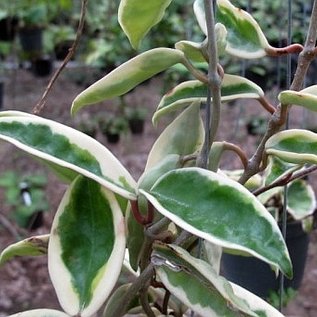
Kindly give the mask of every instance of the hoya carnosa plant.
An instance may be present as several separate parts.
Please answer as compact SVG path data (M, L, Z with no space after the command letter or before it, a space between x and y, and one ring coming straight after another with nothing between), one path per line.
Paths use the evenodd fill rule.
M57 122L19 111L5 111L0 113L0 139L9 142L43 162L69 186L56 212L50 234L32 237L7 247L0 255L0 264L8 266L11 258L15 256L47 254L49 274L63 311L40 309L18 313L12 316L62 316L92 317L105 304L103 317L119 317L126 314L141 316L181 316L191 310L204 317L217 316L230 316L279 317L283 315L257 296L219 275L219 260L222 252L233 252L256 257L265 262L277 273L292 277L292 265L286 245L275 218L265 206L272 194L281 194L280 187L290 182L288 208L294 219L304 219L311 215L315 207L315 198L310 187L298 179L312 170L317 161L317 136L312 132L293 130L278 133L285 121L291 103L314 111L317 107L315 86L301 90L305 73L297 72L291 88L279 94L280 104L273 105L267 100L261 87L240 76L229 74L221 66L221 58L226 55L249 59L301 52L303 48L300 44L293 44L284 48L274 48L268 42L258 23L246 12L236 7L228 0L216 0L217 9L214 17L211 0L196 0L193 4L193 11L206 39L199 44L187 39L180 39L173 48L159 47L146 51L127 61L79 94L72 103L71 111L72 115L89 105L124 95L142 82L177 64L183 64L195 79L181 83L162 97L152 118L155 125L162 116L174 114L174 118L161 134L151 148L142 176L137 181L107 148L94 139L74 129ZM220 119L217 115L220 103L245 98L254 99L254 106L259 106L271 115L266 132L253 156L249 160L243 148L226 140L215 140ZM141 41L162 18L172 1L121 0L118 15L119 22L134 48L138 47ZM221 171L219 167L225 151L231 151L241 159L242 170L237 171ZM317 30L311 29L304 51L316 42ZM308 67L312 54L300 54L301 64ZM129 275L128 282L118 283L121 274ZM208 118L209 108L215 117ZM298 203L298 195L306 198ZM265 182L260 173L265 170ZM313 12L312 19L316 19L317 12ZM197 62L204 67L196 67Z

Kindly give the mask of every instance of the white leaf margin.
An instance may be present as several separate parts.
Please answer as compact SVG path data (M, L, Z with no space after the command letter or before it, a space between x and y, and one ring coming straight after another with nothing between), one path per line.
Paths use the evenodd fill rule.
M125 168L109 150L93 138L77 130L51 120L21 112L13 111L8 111L6 112L0 112L0 122L19 122L23 124L36 124L48 126L52 132L68 138L71 143L76 145L80 148L89 152L99 163L102 172L107 178L112 179L118 182L121 176L124 178L131 188L136 189L137 187L136 182ZM137 195L103 178L75 165L33 148L11 137L0 135L0 138L7 141L21 149L33 155L61 166L68 168L94 180L107 188L128 199L135 200Z
M59 238L54 232L58 225L59 219L70 199L72 190L76 181L76 179L66 192L60 204L53 221L50 238L48 246L48 268L50 277L60 303L64 310L71 316L76 315L80 312L80 317L88 317L94 314L96 310L102 305L114 287L121 270L121 265L124 261L125 256L126 238L125 222L119 205L113 193L104 188L101 188L109 203L113 216L113 223L115 231L115 240L112 253L104 269L103 275L93 292L92 299L88 306L81 311L81 307L79 307L79 301L78 296L72 286L71 276L68 271L61 258L61 243ZM65 282L60 283L61 280Z
M226 248L244 251L249 254L256 257L261 260L272 265L276 269L278 269L277 263L271 261L253 250L235 243L231 243L219 238L214 237L208 233L199 230L192 226L182 219L163 207L156 198L149 193L141 189L138 191L145 196L157 210L159 212L180 227L189 232L195 235L219 246ZM203 176L208 178L212 180L216 180L219 185L223 185L232 187L243 193L246 197L250 197L253 205L256 205L259 215L266 219L272 226L278 228L275 220L258 199L249 192L245 187L238 183L226 177L221 176L217 173L199 168L193 167L185 168L178 171L184 171L189 170L196 171ZM279 230L277 228L276 233L280 235L281 240L284 240ZM164 177L171 172L168 172L158 179L157 183ZM285 254L288 259L290 258L287 249L285 249Z
M36 309L32 310L21 312L8 316L9 317L70 317L70 316L60 311L55 310L51 309Z

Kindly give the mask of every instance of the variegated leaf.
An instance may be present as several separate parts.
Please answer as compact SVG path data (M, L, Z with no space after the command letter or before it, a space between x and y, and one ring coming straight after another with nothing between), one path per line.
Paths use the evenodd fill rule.
M198 314L203 317L209 317L226 316L230 317L247 316L283 317L280 313L261 299L249 292L245 290L242 297L239 293L240 289L216 273L210 265L203 261L193 257L186 251L174 245L168 245L156 244L154 247L154 253L152 257L152 261L156 268L156 272L160 279L168 290L177 297Z
M50 309L33 309L35 310L31 310L22 312L12 315L8 316L9 317L70 317L70 316L62 312L56 310Z
M152 119L153 123L156 124L160 117L173 111L186 107L191 103L195 101L198 102L206 102L207 96L207 86L202 82L195 80L191 80L180 84L163 96ZM261 98L264 94L261 88L249 80L240 76L225 74L221 86L221 101L229 101L241 98L252 98L256 99Z
M220 273L220 269L222 252L222 248L219 246L205 240L203 242L203 253L206 260L211 266L218 275Z
M286 246L279 229L274 219L260 202L244 187L238 183L213 172L197 168L184 168L167 173L156 182L149 192L140 190L160 213L167 217L177 225L197 236L223 247L244 251L262 260L279 269L287 276L292 277L292 267Z
M301 106L313 111L317 111L317 85L315 85L306 88L298 92L299 91L293 91L289 90L283 91L279 94L278 98L282 104L291 104Z
M12 258L16 256L38 256L43 255L47 253L47 248L49 237L48 233L45 235L34 236L23 240L10 245L3 250L0 255L0 266Z
M207 31L205 15L204 2L204 0L195 0L193 6L194 12L199 25L204 34L207 35Z
M113 193L108 191L95 181L79 175L64 195L54 219L52 226L48 252L48 261L49 273L60 303L64 310L71 316L78 315L85 317L91 316L99 309L111 292L120 273L125 253L125 228L122 213Z
M315 194L313 189L306 181L302 180L295 180L288 186L287 195L288 199L287 200L287 210L292 216L296 220L300 220L309 216L313 214L316 208L316 199Z
M289 163L300 164L310 163L317 164L317 134L310 131L298 129L291 129L277 133L270 138L266 143L265 148L267 154L272 155L278 157L284 161Z
M259 25L250 14L243 10L232 5L229 0L217 0L218 9L216 11L216 20L224 25L228 32L226 51L230 54L239 57L250 59L264 57L265 55L272 56L280 56L285 54L298 53L302 51L303 49L302 45L298 44L292 44L286 47L278 48L270 46Z
M178 116L161 134L154 144L149 154L145 170L146 171L160 163L168 154L176 154L182 156L193 154L201 148L204 138L204 133L203 124L200 115L200 104L196 102Z
M235 56L247 58L259 58L266 55L266 51L270 46L258 23L254 20L252 16L245 11L232 5L229 0L217 0L218 7L216 11L216 19L225 26L228 32L227 37L227 46L226 48L227 52Z
M137 0L121 0L119 7L118 15L118 19L121 26L125 33L129 39L132 46L137 49L141 41L151 28L159 22L162 18L166 9L170 4L172 0L153 0L149 1Z
M80 109L85 106L123 95L135 87L139 84L157 74L178 63L182 63L184 59L184 53L178 50L167 48L155 48L139 55L124 63L114 70L93 84L78 95L73 102L71 111L73 115Z
M287 175L289 175L302 167L302 165L298 164L289 163L282 160L277 157L272 156L270 157L269 158L269 163L266 170L265 180L265 184L266 186L272 183L281 179Z
M68 173L67 178L73 178L76 174L81 174L93 179L113 191L129 199L136 199L135 192L136 184L132 177L113 154L101 144L92 138L83 133L54 121L49 120L34 116L24 116L22 113L18 116L9 116L7 111L0 113L0 138L13 144L19 148L44 161L56 171L58 171L62 174Z
M206 62L206 57L205 59L206 53L206 42L198 43L190 41L186 41L182 40L184 41L180 41L175 44L175 48L183 52L187 58L194 62Z
M256 189L256 188L260 187L261 183L262 183L262 179L261 175L257 174L256 174L251 177L248 180L244 185L247 189L251 191ZM241 169L237 169L235 170L222 170L218 171L218 173L222 173L228 177L233 180L238 181L244 172L245 171Z

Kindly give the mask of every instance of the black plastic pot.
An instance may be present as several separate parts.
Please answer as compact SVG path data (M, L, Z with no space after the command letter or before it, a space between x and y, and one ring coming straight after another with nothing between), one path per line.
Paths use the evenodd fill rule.
M129 119L128 122L130 130L132 134L142 134L144 131L144 120L140 119Z
M229 280L247 289L257 295L263 298L268 298L270 291L279 291L279 278L276 278L275 274L271 269L269 265L253 257L246 257L227 254L223 254L222 258L221 267L222 275L224 276ZM291 281L285 277L284 288L291 288L295 290L299 288L303 277L306 261L309 242L309 235L302 230L301 222L294 222L287 225L287 231L286 242L293 265L294 277Z
M65 59L65 58L69 52L69 49L72 47L73 41L64 41L60 43L59 43L54 47L55 55L56 59L61 61ZM74 59L74 57L71 58Z
M32 73L36 76L40 77L44 77L50 75L52 71L53 67L53 63L50 57L41 57L32 61Z
M0 21L0 41L4 41L8 42L13 41L15 37L18 24L18 18L16 17L7 17L1 20Z
M119 142L120 140L120 134L118 133L111 133L107 132L106 135L107 141L112 144L115 144Z
M42 33L43 33L41 28L21 28L19 32L19 36L21 45L23 50L28 53L38 53L42 51L43 43L42 37Z

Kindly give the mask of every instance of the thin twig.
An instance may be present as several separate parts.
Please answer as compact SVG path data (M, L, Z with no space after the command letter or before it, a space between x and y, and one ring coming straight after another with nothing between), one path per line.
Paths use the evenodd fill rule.
M248 160L245 152L238 146L232 143L226 142L227 141L223 142L224 150L227 150L235 152L239 157L245 169L246 169L248 164Z
M9 233L11 233L14 238L18 240L22 239L21 238L21 235L15 227L4 215L0 213L0 222L3 226L3 227L7 229Z
M147 283L140 291L140 302L143 309L146 315L146 316L151 317L155 317L155 315L149 303L148 292L147 292L149 285L149 283Z
M280 186L284 186L297 179L300 179L308 175L317 170L317 165L314 165L294 173L290 173L279 179L273 182L269 185L255 190L253 193L256 196L261 194L273 188Z
M268 111L271 115L272 114L276 111L276 108L263 96L261 96L258 100L264 109Z
M164 217L146 229L146 231L148 231L150 235L155 235L160 233L162 229L163 229L171 222L168 218Z
M62 71L66 66L73 56L77 48L83 31L88 0L82 0L81 7L81 11L80 18L76 34L76 37L67 55L64 60L60 66L55 72L49 82L41 98L34 108L32 112L35 114L39 114L43 109L46 103L47 98L50 91L51 91L54 84Z
M123 316L126 312L129 304L136 295L153 276L154 274L154 265L150 263L140 275L131 285L125 294L122 296L117 305L117 307L113 314L113 316L119 317Z
M164 315L168 315L168 305L171 293L167 290L166 289L165 295L163 300L162 311L162 312Z

